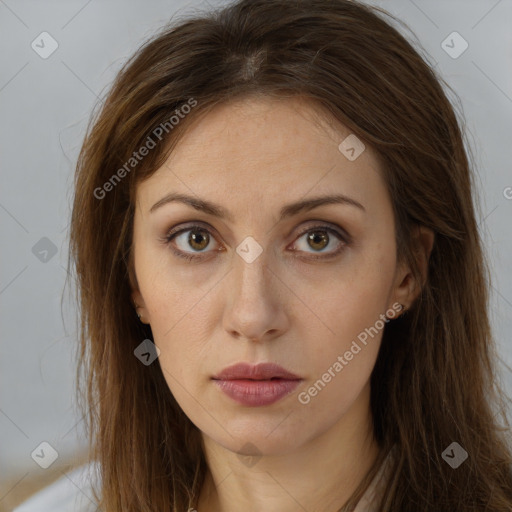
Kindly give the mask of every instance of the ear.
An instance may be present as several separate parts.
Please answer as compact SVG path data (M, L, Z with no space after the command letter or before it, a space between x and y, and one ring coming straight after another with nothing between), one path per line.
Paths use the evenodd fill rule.
M413 251L421 276L421 282L417 282L409 265L403 265L398 268L396 273L394 285L393 296L394 302L398 302L403 305L405 309L409 309L419 295L428 277L428 265L435 238L434 232L425 226L421 225L416 225L413 229Z
M132 289L131 297L135 309L138 315L140 315L140 320L142 323L149 324L149 320L147 322L148 314L142 295L138 289Z
M137 279L134 268L133 251L130 251L129 257L128 270L128 274L131 293L132 304L135 309L137 314L140 315L139 319L142 323L149 324L147 320L149 317L142 295L139 290L139 287Z

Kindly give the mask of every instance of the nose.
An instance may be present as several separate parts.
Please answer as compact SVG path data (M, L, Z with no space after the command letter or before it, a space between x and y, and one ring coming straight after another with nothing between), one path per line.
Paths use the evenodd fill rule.
M257 259L249 263L237 255L234 256L234 267L226 284L226 302L223 320L224 328L232 337L242 340L257 342L269 341L282 335L288 329L288 317L286 313L286 287L270 268L264 251Z

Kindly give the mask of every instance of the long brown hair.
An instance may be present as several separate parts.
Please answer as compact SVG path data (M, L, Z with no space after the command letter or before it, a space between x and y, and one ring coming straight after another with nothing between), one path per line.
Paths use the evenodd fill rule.
M216 11L196 14L167 27L141 47L120 71L100 110L93 115L77 164L70 237L70 260L76 273L80 320L79 401L86 415L91 457L101 463L101 507L108 512L185 510L196 505L207 469L198 431L173 398L158 363L144 366L133 354L144 338L152 339L151 328L138 322L131 299L131 286L136 283L131 253L136 186L161 166L189 125L220 103L253 95L308 98L324 115L342 123L379 155L394 209L398 259L409 262L419 280L412 244L412 228L419 223L435 231L435 240L422 293L405 316L387 325L371 380L371 408L375 436L384 454L394 447L396 456L381 499L380 511L510 511L512 507L512 459L505 396L498 382L497 355L488 318L489 272L485 262L475 214L474 177L462 119L442 88L450 89L429 63L392 25L399 20L380 9L349 0L241 0ZM443 458L441 453L455 441L469 454L467 460L455 470ZM343 510L351 510L382 462L381 455ZM148 137L156 143L143 158L134 160L133 152L148 144Z

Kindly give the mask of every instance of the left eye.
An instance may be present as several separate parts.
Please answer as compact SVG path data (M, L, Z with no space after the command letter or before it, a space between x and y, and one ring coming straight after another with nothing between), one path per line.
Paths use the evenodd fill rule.
M196 253L211 252L206 250L213 236L209 230L201 226L197 225L169 233L163 240L165 244L170 244L173 252L176 256L190 260L203 258ZM322 225L310 227L301 233L298 238L298 242L302 242L302 248L292 250L296 251L307 252L308 247L318 253L322 250L322 255L316 255L310 256L314 259L331 257L337 255L348 243L344 236L336 230L327 226ZM331 244L332 240L331 234L338 240L338 247L330 251L323 251L327 247ZM195 249L193 252L189 252L186 247L187 243L189 248ZM177 249L172 248L173 244L177 246Z
M331 244L332 239L331 235L334 235L338 242L338 246L336 249L329 251L322 251L328 253L328 257L336 254L341 251L346 243L342 235L335 230L331 228L323 226L317 226L319 227L310 228L301 235L298 240L300 243L301 239L304 242L303 247L305 248L309 247L313 249L315 253L323 250ZM309 252L306 249L305 252ZM323 255L318 257L324 257Z

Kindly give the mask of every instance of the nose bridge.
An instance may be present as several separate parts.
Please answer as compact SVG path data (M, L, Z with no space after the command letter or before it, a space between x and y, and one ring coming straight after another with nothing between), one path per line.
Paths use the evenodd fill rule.
M250 301L259 300L260 297L270 299L269 281L268 256L265 250L252 261L247 260L242 256L236 253L233 272L234 290L237 300L248 300Z
M268 266L271 262L270 238L262 230L258 230L258 234L245 236L237 246L234 256L234 278L237 282L236 286L241 287L240 292L244 294L252 288L257 288L253 292L259 292L261 288L267 285L266 279L268 278L269 271ZM257 223L257 219L251 219Z
M272 272L268 269L269 261L268 254L264 251L251 262L236 254L231 275L224 319L225 323L225 329L233 335L252 340L259 340L264 337L267 332L275 332L280 331L284 328L282 306L279 305L275 295L277 293Z

